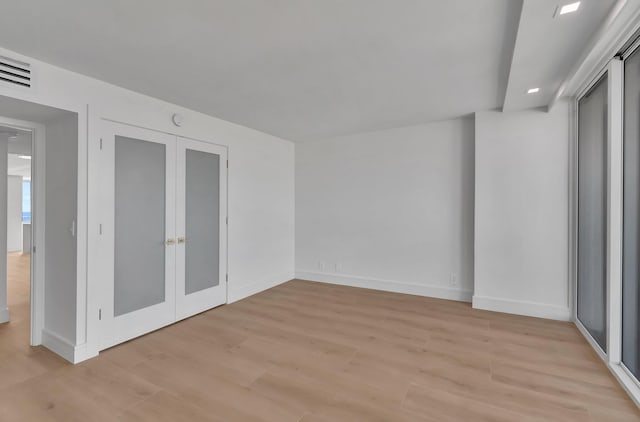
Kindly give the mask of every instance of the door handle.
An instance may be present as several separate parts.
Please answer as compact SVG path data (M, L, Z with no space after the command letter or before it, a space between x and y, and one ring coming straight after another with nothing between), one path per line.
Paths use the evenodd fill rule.
M169 239L167 239L166 244L170 246L175 244L175 239L171 238Z
M179 245L180 244L184 244L186 242L186 238L184 237L178 237L177 241Z

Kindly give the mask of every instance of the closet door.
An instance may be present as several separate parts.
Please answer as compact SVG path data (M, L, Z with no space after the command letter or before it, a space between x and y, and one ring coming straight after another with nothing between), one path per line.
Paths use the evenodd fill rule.
M176 140L175 136L120 124L106 122L102 141L104 204L104 220L101 227L105 263L105 280L109 280L101 312L105 330L103 347L114 345L159 328L175 321L175 186Z
M177 139L177 206L176 231L177 235L176 262L176 295L177 319L181 319L220 305L226 303L227 291L226 275L227 217L227 152L225 147L182 138Z

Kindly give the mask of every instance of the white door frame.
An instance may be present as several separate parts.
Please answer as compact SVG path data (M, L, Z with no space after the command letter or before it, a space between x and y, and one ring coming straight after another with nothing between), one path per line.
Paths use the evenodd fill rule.
M46 137L45 126L38 123L8 118L0 115L0 125L32 132L31 189L31 208L32 212L31 231L30 296L30 317L31 323L30 344L34 346L42 344L42 333L44 328L45 274L45 218L46 214L45 207L45 169L45 159Z

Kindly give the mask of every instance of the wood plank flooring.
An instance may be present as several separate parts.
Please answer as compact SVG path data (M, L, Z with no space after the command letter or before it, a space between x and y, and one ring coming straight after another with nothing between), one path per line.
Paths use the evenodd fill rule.
M469 304L307 282L295 280L232 305L224 306L100 353L99 357L73 367L45 349L28 347L28 271L25 276L10 279L10 293L13 321L0 327L0 421L255 421L525 421L640 421L640 413L572 324L472 310ZM28 256L10 255L9 268L28 270Z

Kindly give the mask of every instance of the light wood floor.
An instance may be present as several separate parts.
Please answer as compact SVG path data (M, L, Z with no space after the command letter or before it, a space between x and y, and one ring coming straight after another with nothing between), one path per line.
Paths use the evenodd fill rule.
M472 310L468 304L299 281L293 281L240 302L210 311L101 353L99 357L73 367L43 348L28 348L28 257L12 254L9 261L12 274L23 274L10 278L11 323L0 326L0 421L107 421L118 420L145 421L356 421L640 421L640 414L572 324Z

